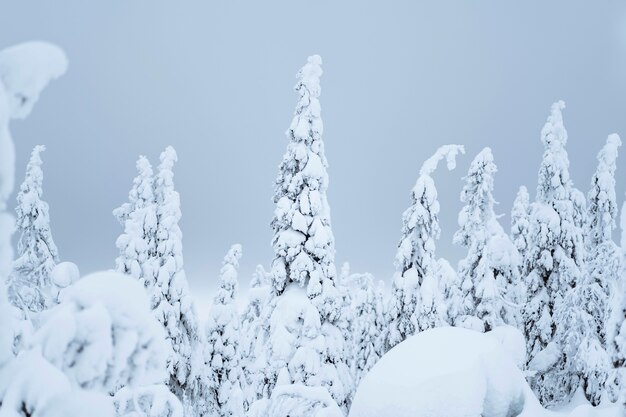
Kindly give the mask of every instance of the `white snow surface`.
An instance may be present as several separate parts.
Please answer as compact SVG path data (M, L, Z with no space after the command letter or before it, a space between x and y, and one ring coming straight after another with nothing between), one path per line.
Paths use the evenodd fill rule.
M351 417L463 417L467 416L504 417L515 415L523 410L525 381L521 372L496 338L470 330L451 327L442 327L421 332L396 346L384 356L363 380L355 396L350 413Z

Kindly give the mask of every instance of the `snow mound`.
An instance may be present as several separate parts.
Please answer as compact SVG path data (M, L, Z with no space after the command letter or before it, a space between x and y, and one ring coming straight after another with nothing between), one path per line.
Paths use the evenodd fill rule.
M397 345L382 358L362 381L354 399L350 413L350 417L459 417L463 416L506 417L518 415L524 409L526 384L522 374L503 347L497 337L461 328L445 327L424 331Z
M505 326L498 326L485 334L492 337L499 342L502 348L509 356L521 371L523 369L526 362L526 349L524 336L520 330L512 326L505 325Z
M10 117L23 119L29 115L41 92L49 82L63 75L67 71L68 62L64 51L57 46L46 42L32 41L13 46L0 51L0 79L6 89L10 112Z
M57 287L61 288L65 288L78 280L80 276L79 270L76 264L69 262L61 262L55 266L51 272L50 276L51 280Z

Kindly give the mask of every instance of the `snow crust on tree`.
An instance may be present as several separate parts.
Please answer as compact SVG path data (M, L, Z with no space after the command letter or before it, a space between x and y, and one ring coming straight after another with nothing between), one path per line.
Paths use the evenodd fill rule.
M16 307L24 308L33 313L38 313L53 306L53 285L50 278L50 273L59 261L58 251L51 234L48 204L42 200L43 190L43 177L41 153L45 150L45 146L36 146L33 150L27 167L25 179L17 196L17 229L19 234L17 259L15 259L9 281L9 298Z
M67 59L63 51L57 46L43 42L25 42L0 51L0 277L7 277L10 271L13 254L11 244L11 237L14 230L14 220L12 215L7 212L7 202L13 191L15 179L15 149L9 126L10 120L18 118L23 119L29 114L42 91L50 81L63 75L67 68Z
M320 387L311 387L300 384L294 384L290 385L277 386L272 395L271 400L264 400L257 403L248 415L250 417L284 417L288 416L301 417L342 417L344 414L330 395L327 390Z
M567 134L563 123L562 110L566 105L561 101L552 104L551 113L541 133L541 138L545 148L540 168L536 202L531 207L530 235L534 237L525 258L525 270L529 271L525 285L529 292L524 311L525 330L530 361L553 340L559 343L567 337L567 318L558 314L577 310L573 308L560 307L566 294L580 281L585 255L582 227L582 204L579 191L575 190L569 175L569 162L566 150ZM538 373L531 381L532 386L544 406L567 400L577 387L577 377L566 370L564 354L555 365L544 373Z
M519 255L498 221L494 209L495 200L493 196L494 176L497 170L490 147L484 148L474 159L465 178L466 182L461 193L461 201L465 204L458 216L459 229L454 236L454 243L469 248L465 258L459 262L459 272L463 297L461 310L468 316L478 317L483 323L483 331L488 331L503 324L520 325L520 307L523 296L518 275ZM511 297L515 300L511 302L503 297ZM462 317L459 323L454 323L462 326Z
M392 284L392 298L390 302L389 316L390 324L387 339L387 348L391 348L403 340L421 330L443 325L447 323L447 307L437 277L438 264L435 252L435 241L439 238L440 232L438 216L440 208L435 185L431 175L435 170L440 160L446 159L448 170L454 169L456 165L456 154L465 152L462 145L446 145L439 148L432 157L425 161L420 171L420 175L411 193L411 205L403 214L402 236L398 245L395 261L397 271Z
M467 416L500 417L517 415L523 410L525 402L524 389L526 385L523 375L495 337L462 328L444 327L427 330L409 338L392 349L375 365L359 386L350 411L349 417L380 417L384 416L405 417L456 417Z
M330 211L326 194L328 183L327 164L322 137L323 127L319 98L322 59L317 55L312 55L297 74L298 81L295 88L299 97L294 117L287 132L289 142L276 179L274 200L276 207L271 225L274 233L272 243L275 255L271 269L273 293L277 296L273 312L269 315L268 356L268 382L264 390L271 393L276 385L303 384L310 387L326 387L340 408L347 408L352 383L346 356L346 347L341 329L344 299L337 285L334 239L331 228ZM297 287L302 287L305 292L300 292Z
M511 239L523 260L531 242L530 241L529 231L530 227L530 199L528 191L525 186L520 186L512 207L511 216Z
M114 215L124 227L124 233L117 238L116 245L120 253L116 261L116 270L130 275L134 278L139 280L148 287L150 292L154 291L154 276L158 267L156 257L156 244L157 212L154 190L154 175L151 164L146 157L141 156L136 163L138 174L129 193L129 201L113 211Z
M226 417L244 415L244 396L242 383L244 379L242 371L242 337L240 320L237 309L236 300L238 289L238 275L239 261L242 255L242 246L236 243L230 249L224 259L222 268L220 272L220 286L211 308L206 328L207 342L205 346L205 364L207 368L209 393L208 403L211 408L215 407L216 415Z

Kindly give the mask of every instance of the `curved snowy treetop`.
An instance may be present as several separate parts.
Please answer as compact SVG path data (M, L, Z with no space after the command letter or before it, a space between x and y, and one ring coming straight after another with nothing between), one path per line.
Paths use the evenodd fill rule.
M465 150L463 145L455 145L451 144L442 146L428 159L423 164L420 171L420 175L431 175L437 168L439 161L445 158L446 160L448 170L453 170L456 166L456 157L458 153L465 154Z
M288 130L287 134L291 136L298 141L303 141L307 143L320 138L323 133L323 123L321 119L321 106L319 101L319 97L321 92L320 82L320 78L323 72L321 66L322 61L319 55L309 56L306 64L301 68L297 74L298 82L295 87L296 92L300 95L295 111L295 115Z
M547 120L547 121L543 128L541 133L542 141L546 147L552 145L561 146L565 146L567 139L567 132L564 126L562 114L562 110L566 107L564 101L560 100L552 104L551 109L551 113Z
M32 41L13 46L0 51L0 79L7 93L9 118L24 118L28 116L42 91L50 81L61 76L66 72L68 65L67 57L62 49L55 45L46 42Z

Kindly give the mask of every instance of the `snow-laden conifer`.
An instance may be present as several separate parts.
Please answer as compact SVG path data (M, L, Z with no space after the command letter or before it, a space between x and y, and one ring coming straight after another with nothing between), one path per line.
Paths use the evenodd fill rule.
M124 232L117 238L116 245L120 253L116 261L116 270L130 275L134 278L145 284L149 283L153 284L153 278L155 274L156 258L156 228L157 224L156 205L154 191L154 176L151 164L146 157L141 156L136 163L138 174L129 193L129 201L113 211L114 215L124 227Z
M13 262L13 269L9 281L9 298L14 305L32 312L37 313L51 307L54 302L52 295L52 285L49 274L59 261L58 251L51 234L48 204L42 200L43 190L43 177L41 153L45 150L45 146L36 146L33 150L27 167L25 179L20 188L17 198L17 228L19 235L17 259Z
M274 309L269 319L269 338L266 350L268 357L266 391L271 392L275 387L294 384L327 389L339 406L346 410L352 386L346 355L346 347L340 327L343 299L337 285L337 274L334 260L335 248L326 193L328 185L327 163L322 138L323 128L319 98L320 94L321 58L315 54L298 73L295 89L299 96L293 120L287 132L289 143L280 166L275 186L274 200L276 207L271 225L274 233L272 243L275 255L271 270L273 291L276 296Z
M552 104L551 113L541 132L541 139L545 148L540 168L536 202L531 206L530 234L532 238L526 257L524 270L529 271L524 284L528 291L524 312L524 320L529 362L550 344L564 338L567 323L564 317L557 317L556 313L565 296L580 280L585 254L580 215L582 204L578 192L574 189L569 174L569 161L565 148L567 137L561 112L565 105L560 101ZM530 382L541 402L546 405L566 400L576 387L577 377L565 369L565 357L561 354L552 366L535 375Z
M438 217L440 208L436 190L432 175L441 159L446 158L449 171L456 166L456 154L465 152L461 145L445 145L438 149L434 155L425 161L420 171L420 175L411 193L411 205L403 214L402 236L398 245L395 261L397 272L394 278L388 316L390 322L387 334L387 350L419 331L448 323L447 307L437 275L438 264L435 252L435 241L439 238L440 230Z
M609 315L608 303L611 293L616 287L622 271L621 252L612 239L617 213L617 206L615 190L615 175L617 154L621 141L617 135L609 135L606 144L598 154L598 166L591 182L591 188L588 194L588 206L586 230L585 234L587 250L586 273L582 275L575 288L569 291L563 302L560 316L567 320L564 328L562 345L566 356L566 370L579 376L587 399L594 405L598 405L605 390L605 384L609 376L610 359L606 349L605 325Z
M454 243L467 247L468 252L465 258L459 262L459 272L463 297L462 307L467 316L479 318L483 323L483 331L488 331L502 324L519 325L519 320L515 310L507 314L512 304L508 302L508 290L517 289L519 279L518 274L519 256L500 224L494 211L495 200L493 196L494 176L497 170L490 148L484 148L474 159L465 178L466 182L461 193L461 201L465 204L458 216L459 229L454 236ZM463 326L463 322L454 324ZM517 295L516 302L521 301Z
M202 349L203 339L198 327L198 319L190 293L183 265L182 234L179 224L181 218L180 197L174 186L173 175L173 167L178 158L175 150L170 145L160 154L160 164L155 178L156 226L156 256L155 275L146 286L153 289L151 296L153 311L166 330L167 338L172 348L172 353L168 361L168 369L170 373L169 384L170 388L183 402L186 409L193 408L195 414L204 414L206 405L202 400L204 389L204 366ZM146 281L151 278L146 276Z
M209 407L215 407L216 415L221 417L242 416L244 411L244 403L242 363L242 335L236 303L238 288L238 273L239 263L242 253L242 246L235 243L225 255L220 273L220 286L211 308L206 327L207 342L205 346L205 365L207 369L209 393L208 398Z

